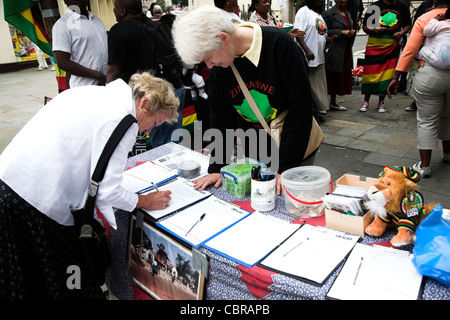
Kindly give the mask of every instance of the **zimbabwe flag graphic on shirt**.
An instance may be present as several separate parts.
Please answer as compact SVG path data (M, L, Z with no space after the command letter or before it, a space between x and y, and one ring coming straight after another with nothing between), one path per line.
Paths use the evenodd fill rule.
M42 16L37 1L25 0L3 0L5 20L22 32L22 33L33 42L44 52L49 55L53 56L53 55L46 31L45 32Z

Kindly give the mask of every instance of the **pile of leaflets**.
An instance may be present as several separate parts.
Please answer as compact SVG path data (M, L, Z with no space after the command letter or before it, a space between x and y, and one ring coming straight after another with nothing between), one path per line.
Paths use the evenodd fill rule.
M325 195L322 199L324 203L328 209L333 210L352 215L356 215L360 216L364 215L367 211L364 205L368 198L366 189L362 188L342 185L338 185L332 194Z

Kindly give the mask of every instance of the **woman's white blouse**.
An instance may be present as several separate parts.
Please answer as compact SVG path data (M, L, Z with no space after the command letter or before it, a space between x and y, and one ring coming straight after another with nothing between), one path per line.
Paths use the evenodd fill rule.
M63 225L74 225L74 220L71 211L79 209L84 206L91 177L104 146L121 119L128 114L137 115L130 87L120 79L105 86L87 86L70 89L58 95L38 112L20 131L0 156L0 178L18 194L39 211ZM116 228L114 208L132 211L137 204L138 196L121 188L122 174L125 168L128 153L135 143L138 130L137 124L133 124L127 132L111 157L103 180L100 184L96 202L98 208L106 218L111 227Z

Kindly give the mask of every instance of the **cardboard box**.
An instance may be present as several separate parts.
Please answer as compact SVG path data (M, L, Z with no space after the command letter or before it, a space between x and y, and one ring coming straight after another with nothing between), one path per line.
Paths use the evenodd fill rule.
M326 227L333 229L354 234L361 236L365 235L364 229L373 221L373 214L368 212L363 216L354 216L343 213L333 210L325 209L325 213ZM375 178L368 177L364 180L361 180L361 177L357 175L346 174L337 180L336 185L343 185L356 187L363 188L367 190L371 186L379 180Z

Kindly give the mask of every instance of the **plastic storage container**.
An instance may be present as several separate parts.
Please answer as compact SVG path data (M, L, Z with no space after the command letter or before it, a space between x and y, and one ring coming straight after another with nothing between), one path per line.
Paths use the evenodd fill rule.
M281 174L281 183L285 201L286 210L289 215L300 218L307 218L321 216L324 212L325 206L321 198L332 191L330 185L332 184L330 172L324 168L316 166L303 166L287 170Z
M242 198L250 194L251 190L251 168L259 165L262 167L267 167L259 161L247 158L244 158L228 165L223 167L221 170L222 178L222 188L231 194L239 198Z

